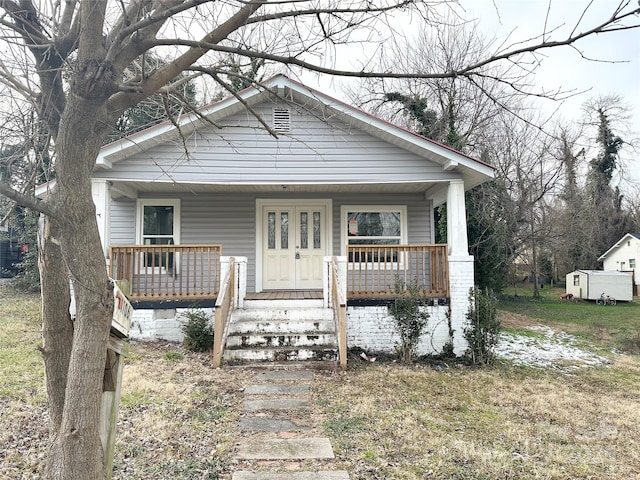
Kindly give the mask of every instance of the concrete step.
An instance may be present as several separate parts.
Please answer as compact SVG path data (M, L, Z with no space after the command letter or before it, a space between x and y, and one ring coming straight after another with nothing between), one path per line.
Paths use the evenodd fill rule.
M329 348L322 346L314 348L309 347L303 348L292 347L239 349L225 348L223 356L225 361L233 363L238 362L272 362L295 361L336 361L338 356L337 352L337 348Z
M282 334L278 333L272 334L238 334L234 333L228 336L226 346L227 349L273 347L311 347L322 346L337 347L336 335L332 332L323 334Z
M318 471L314 472L310 471L298 472L257 472L243 471L235 472L232 477L232 480L349 480L348 472L340 470L334 471Z
M323 300L319 299L283 299L279 300L244 300L244 309L286 309L309 308L323 308Z
M247 440L241 443L238 448L237 458L242 459L276 460L299 459L334 459L334 453L332 447L328 438L293 438L291 439L269 439Z
M305 308L301 307L279 308L245 308L234 310L232 314L232 320L237 321L249 320L252 321L272 321L276 320L283 321L295 321L316 320L333 321L333 310L326 308Z
M297 319L258 319L246 318L242 319L236 318L232 318L229 328L229 335L256 334L309 334L309 335L335 332L335 324L333 320L319 319L312 317Z

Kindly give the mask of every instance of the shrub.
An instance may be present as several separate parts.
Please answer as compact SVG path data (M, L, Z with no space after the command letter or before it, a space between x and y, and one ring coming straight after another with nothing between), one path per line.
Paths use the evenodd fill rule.
M400 338L400 343L396 345L396 350L402 362L407 363L412 363L416 355L416 351L418 343L427 325L429 318L429 312L424 308L420 308L428 305L428 299L420 293L420 289L415 281L407 284L401 281L397 281L394 288L395 294L394 302L389 309L394 319L396 330Z
M188 350L196 352L204 352L211 349L213 345L213 328L205 312L201 309L191 308L182 314L183 320L182 330L184 335L183 345Z
M466 316L468 323L464 330L464 336L468 343L468 348L466 354L468 361L474 365L491 365L495 360L494 348L498 342L501 325L497 317L497 311L498 301L495 295L489 289L483 290L475 288L470 290L469 299L469 309Z

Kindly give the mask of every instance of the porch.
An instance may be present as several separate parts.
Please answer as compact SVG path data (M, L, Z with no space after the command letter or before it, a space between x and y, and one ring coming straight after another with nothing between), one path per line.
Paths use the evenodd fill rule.
M109 275L119 281L132 301L159 300L169 301L214 300L219 296L224 268L223 264L222 245L118 245L110 247ZM396 295L396 287L414 282L421 288L421 293L430 298L449 298L449 278L447 245L422 244L418 245L370 245L346 246L346 257L337 257L343 271L344 292L347 299L390 299ZM327 293L316 289L245 292L244 299L302 299L325 298ZM325 283L323 289L327 290L329 286Z
M315 330L306 338L329 338L329 333L334 331L338 364L344 367L347 361L347 299L355 301L385 302L397 295L397 291L410 283L418 285L423 295L434 299L434 305L441 299L449 299L449 277L447 245L394 245L348 246L344 257L324 257L322 289L288 290L246 292L247 259L243 257L223 257L221 245L129 245L110 247L110 277L119 281L133 302L177 302L206 300L215 301L214 366L220 366L229 334L233 335L233 311L259 307L259 317L277 302L287 302L285 312L312 303L316 306L315 318L326 317L317 307L323 307L332 320L334 326L318 335ZM271 346L273 334L260 336L259 340ZM328 351L326 343L322 347L325 359ZM304 319L300 318L295 328L300 328ZM299 335L285 335L290 340ZM246 334L240 341L247 343ZM286 338L279 333L277 338Z

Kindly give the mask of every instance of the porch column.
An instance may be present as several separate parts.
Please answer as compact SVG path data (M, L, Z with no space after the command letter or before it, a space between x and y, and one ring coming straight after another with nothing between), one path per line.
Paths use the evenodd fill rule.
M447 195L447 235L449 254L449 259L451 326L454 331L453 346L456 355L463 355L468 347L463 332L467 321L466 316L469 304L468 299L470 289L474 286L474 258L468 252L468 242L464 187L464 180L454 180L449 183Z
M99 179L92 179L92 195L96 210L96 218L104 254L106 259L108 257L110 240L110 194L108 181Z
M447 195L447 236L449 255L454 256L468 255L468 241L466 219L464 180L454 180L449 183Z

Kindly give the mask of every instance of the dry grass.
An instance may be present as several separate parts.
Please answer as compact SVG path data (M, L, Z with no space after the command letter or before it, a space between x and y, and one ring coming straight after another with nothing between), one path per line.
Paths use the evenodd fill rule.
M324 378L317 385L317 397L321 403L323 422L345 469L349 470L353 479L599 479L603 478L634 479L640 476L640 428L637 422L640 402L636 394L640 388L637 357L628 365L629 357L612 369L588 370L575 376L503 366L489 370L454 369L438 372L429 368L409 368L398 365L375 365Z
M640 407L640 356L610 354L611 363L608 367L585 368L574 374L501 365L487 371L457 367L437 371L426 365L408 367L397 364L365 364L354 358L346 373L318 372L314 386L314 408L309 419L313 434L330 436L337 458L330 468L346 468L353 480L398 479L640 479L640 428L637 418ZM241 434L236 427L245 386L249 384L254 371L236 368L210 369L210 355L190 353L173 344L132 344L125 370L115 461L114 480L230 479L230 472L239 466L232 457ZM0 297L0 479L39 479L47 438L42 365L37 350L40 332L38 298L21 295L2 287ZM521 315L508 315L508 324L515 330L538 322Z

